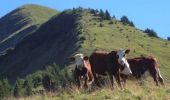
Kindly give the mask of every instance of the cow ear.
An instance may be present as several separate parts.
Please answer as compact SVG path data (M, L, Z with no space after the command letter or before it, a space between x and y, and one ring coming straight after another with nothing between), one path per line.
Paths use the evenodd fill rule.
M117 52L115 51L111 51L111 54L115 55Z
M125 54L128 54L130 51L130 49L127 49L125 52Z
M87 60L90 58L87 56L86 56L82 59Z

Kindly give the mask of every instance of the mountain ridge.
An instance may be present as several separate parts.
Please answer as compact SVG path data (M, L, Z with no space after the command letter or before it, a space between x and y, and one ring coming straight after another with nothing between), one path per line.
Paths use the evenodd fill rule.
M27 4L17 8L1 18L0 21L0 50L1 54L5 54L7 50L11 48L15 48L15 45L21 40L36 30L41 24L45 22L51 17L56 14L57 14L57 11L49 8L38 5L31 4ZM46 14L50 14L48 16L44 15Z

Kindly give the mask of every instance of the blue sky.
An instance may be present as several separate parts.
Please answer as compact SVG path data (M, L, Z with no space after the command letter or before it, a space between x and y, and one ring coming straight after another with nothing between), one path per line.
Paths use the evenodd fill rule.
M45 6L56 9L60 11L71 8L80 6L86 8L91 8L107 10L112 14L110 15L115 15L117 19L121 19L119 18L124 15L128 16L129 19L133 21L137 28L142 29L150 28L155 30L158 34L158 36L159 36L165 39L169 36L170 38L170 0L0 0L0 17L4 16L4 15L18 7L28 3L31 4L37 4Z

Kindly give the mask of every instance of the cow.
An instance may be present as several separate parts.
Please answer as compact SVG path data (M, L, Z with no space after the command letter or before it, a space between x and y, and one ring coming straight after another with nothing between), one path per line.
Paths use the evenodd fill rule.
M94 80L94 78L91 70L91 66L89 62L88 56L84 56L84 54L81 53L75 54L74 57L71 58L75 61L74 79L76 82L78 86L79 89L81 87L81 83L80 81L82 77L85 79L84 84L85 87L87 87L92 84L92 83Z
M127 60L130 66L132 72L132 76L136 78L136 79L140 79L140 80L144 77L145 77L150 74L152 78L153 78L156 83L156 86L159 86L158 81L163 85L164 85L164 82L162 76L161 76L158 64L156 58L152 56L148 56L144 57L138 57L130 59ZM125 84L127 77L128 79L127 75L121 74L122 80Z
M116 78L117 82L121 88L122 89L123 89L122 85L120 81L120 73L122 73L126 75L129 75L133 73L131 71L129 65L126 59L126 53L127 55L130 51L129 49L125 50L121 49L120 50L108 52L104 51L96 51L91 54L89 58L90 63L91 65L92 71L94 78L94 82L98 85L97 75L99 74L100 75L107 75L107 72L110 78L112 87L114 88L114 85L113 76Z

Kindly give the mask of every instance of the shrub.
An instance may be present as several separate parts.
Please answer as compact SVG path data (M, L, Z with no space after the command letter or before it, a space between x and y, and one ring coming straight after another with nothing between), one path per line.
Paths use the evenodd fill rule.
M104 27L104 24L100 23L99 26L100 27Z
M13 90L13 94L16 98L17 97L23 96L24 92L22 90L23 84L23 80L22 80L18 78L17 79Z
M7 79L3 79L1 80L0 81L0 99L3 98L10 96L11 92L11 86L8 81Z
M134 27L135 26L133 22L129 20L127 16L122 16L120 21L124 24L127 24Z
M83 41L87 39L83 36L81 37L80 38L81 41Z
M105 14L102 9L101 9L99 13L99 15L103 21L104 17L105 19Z
M104 15L105 18L103 19L110 20L111 20L111 17L109 12L108 11L107 9L105 12L105 17Z
M147 28L147 29L144 30L144 32L148 34L148 36L154 37L158 38L157 33L152 29Z
M110 21L109 24L113 24L113 21Z

